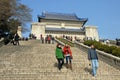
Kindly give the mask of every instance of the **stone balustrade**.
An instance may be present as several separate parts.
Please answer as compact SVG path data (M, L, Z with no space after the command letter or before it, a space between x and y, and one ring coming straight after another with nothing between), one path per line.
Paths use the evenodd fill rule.
M65 44L57 39L55 37L55 41L58 43L59 43L64 46Z
M110 65L119 69L120 69L120 58L107 53L99 50L96 50L98 54L99 59L105 62ZM80 43L76 41L74 43L74 46L80 48L83 52L87 53L89 48L91 48L87 46L82 43ZM60 44L64 44L64 43L56 39L56 41L60 43ZM73 43L72 41L68 40L68 41ZM65 40L67 40L66 38Z
M99 59L107 63L112 66L116 67L116 68L120 69L120 58L107 53L99 50L96 50L98 54ZM82 43L76 42L75 40L75 46L79 48L83 51L87 53L87 52L90 47L87 46Z

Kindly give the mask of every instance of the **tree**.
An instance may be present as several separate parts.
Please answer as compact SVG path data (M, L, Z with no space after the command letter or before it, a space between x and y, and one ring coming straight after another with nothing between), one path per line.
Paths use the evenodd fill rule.
M10 3L9 5L10 1L6 0L1 0L0 3L0 29L4 30L2 31L8 30L8 28L7 21L12 14L10 8ZM8 7L9 7L9 8L8 9ZM9 12L9 13L8 14L8 12Z
M9 22L8 25L9 23L10 32L12 33L16 33L18 26L22 24L18 21L20 20L10 19L9 18Z
M32 20L31 16L31 12L32 10L28 7L25 5L20 3L20 0L0 0L0 29L2 29L4 31L14 31L15 32L16 31L18 26L20 25L24 25L27 21L28 22Z

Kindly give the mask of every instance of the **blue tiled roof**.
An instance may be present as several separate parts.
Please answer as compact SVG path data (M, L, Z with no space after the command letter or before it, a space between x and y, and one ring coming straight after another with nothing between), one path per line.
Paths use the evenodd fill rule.
M47 28L44 30L49 31L57 31L70 32L84 32L84 30L80 29L70 29L58 28Z
M37 17L45 19L50 19L63 20L67 20L80 21L85 21L86 23L87 19L88 18L79 18L74 14L70 14L56 13L50 13L44 12L46 13L42 13L42 15Z

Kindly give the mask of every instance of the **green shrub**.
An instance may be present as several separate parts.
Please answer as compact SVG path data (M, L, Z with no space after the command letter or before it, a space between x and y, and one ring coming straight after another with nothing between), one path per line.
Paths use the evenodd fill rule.
M97 49L102 50L100 51L104 51L104 45L100 44L99 44Z
M107 45L103 45L103 51L107 53L112 53L109 46Z
M120 57L120 48L117 48L113 50L112 53L114 55Z
M101 46L102 46L100 42L94 41L93 44L95 47L96 48L98 49L100 45Z
M114 50L118 47L114 46L109 46L110 52L108 52L112 54L113 50Z
M85 41L84 44L90 46L95 42L91 40L87 40L89 41Z
M65 44L67 44L71 46L72 47L74 47L74 43L71 42L62 38L55 38L57 39L64 43Z
M96 41L95 41L87 40L89 41L85 41L84 44L89 46L93 44L94 45L96 49L100 50L113 55L120 57L120 48L118 48L115 46L109 46Z

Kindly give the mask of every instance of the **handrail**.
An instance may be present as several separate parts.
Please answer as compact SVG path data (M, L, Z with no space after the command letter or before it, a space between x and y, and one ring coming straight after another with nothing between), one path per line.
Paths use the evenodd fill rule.
M120 60L120 58L111 54L109 54L103 51L101 51L97 49L96 51L103 54L112 58L114 58ZM75 41L75 43L81 45L85 47L89 49L90 47L87 46L81 43L81 44L80 43Z
M120 58L115 56L102 51L98 50L96 50L98 54L99 59L105 62L110 65L115 67L116 68L120 70ZM84 48L80 50L86 51L86 54L87 52L90 47L87 46L81 43L77 42L75 42L76 47L82 48Z

